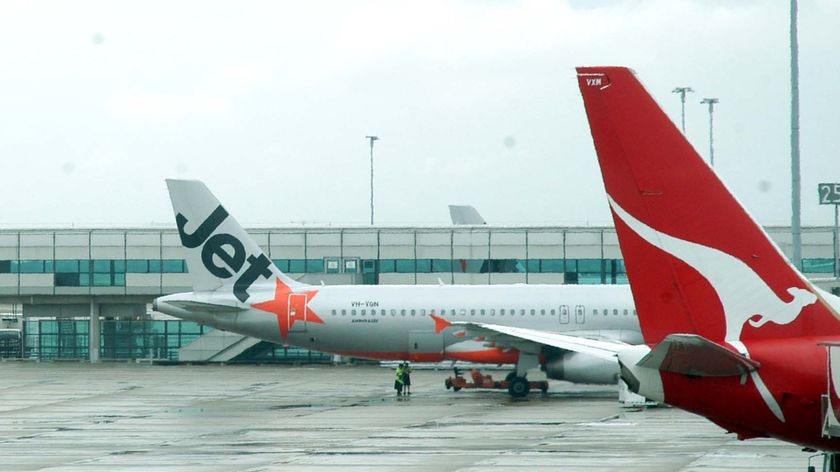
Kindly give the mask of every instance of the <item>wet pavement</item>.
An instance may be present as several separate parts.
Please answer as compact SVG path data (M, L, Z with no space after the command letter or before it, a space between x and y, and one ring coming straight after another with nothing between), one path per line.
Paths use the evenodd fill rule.
M673 408L625 409L617 405L615 388L577 385L552 381L548 395L533 394L525 401L511 401L503 391L446 391L442 384L449 371L414 370L412 396L398 398L391 388L393 371L375 366L165 366L118 364L0 362L0 471L332 471L520 471L524 470L613 471L805 471L809 455L793 445L767 439L740 442L704 419Z

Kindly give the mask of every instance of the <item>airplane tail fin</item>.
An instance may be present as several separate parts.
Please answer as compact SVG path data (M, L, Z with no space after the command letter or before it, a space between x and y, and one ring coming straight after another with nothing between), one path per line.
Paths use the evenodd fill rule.
M264 285L273 287L277 279L293 290L304 286L285 275L275 266L264 252L233 217L226 210L203 182L192 180L182 180L166 179L181 242L184 248L188 267L194 291L199 292L223 290L230 290L243 304L249 298L252 287Z
M745 339L840 333L836 310L824 301L826 294L812 286L788 261L779 249L744 209L661 109L629 69L620 67L582 67L577 69L578 79L626 267L646 343L657 343L670 333L692 333L713 340L739 341Z

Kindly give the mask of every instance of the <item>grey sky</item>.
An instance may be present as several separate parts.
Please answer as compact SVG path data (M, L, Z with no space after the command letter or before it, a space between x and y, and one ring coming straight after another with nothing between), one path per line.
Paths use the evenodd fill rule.
M717 171L762 224L789 224L789 3L785 0L749 1L431 1L417 2L369 1L259 2L154 1L148 2L0 2L0 129L2 226L172 224L164 177L202 178L244 224L320 223L363 224L368 220L368 133L382 137L375 147L377 224L447 224L449 203L472 203L491 224L612 224L573 70L576 65L622 64L633 68L674 121L679 121L679 99L669 91L683 84L694 88L686 107L687 135L704 157L708 152L708 115L702 97L717 97L715 132ZM832 224L833 209L817 206L816 183L840 181L840 91L835 83L840 74L840 1L800 0L801 125L804 225Z

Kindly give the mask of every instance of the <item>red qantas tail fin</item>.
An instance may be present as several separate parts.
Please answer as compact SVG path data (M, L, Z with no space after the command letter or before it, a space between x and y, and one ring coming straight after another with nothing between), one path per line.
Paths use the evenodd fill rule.
M759 225L752 219L651 97L630 69L618 67L583 67L577 69L579 83L623 255L646 343L657 343L670 333L693 333L712 340L736 341L761 338L839 334L840 326L835 311L821 299L825 294L812 286L788 261Z

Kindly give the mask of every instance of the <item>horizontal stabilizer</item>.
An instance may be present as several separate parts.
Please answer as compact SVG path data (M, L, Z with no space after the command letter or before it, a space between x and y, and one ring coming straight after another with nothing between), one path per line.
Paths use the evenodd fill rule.
M637 363L638 366L669 372L702 377L715 377L740 376L756 370L760 367L760 363L697 335L687 334L672 334L663 339L655 348Z
M166 302L169 304L187 311L194 312L230 312L243 311L247 310L247 307L204 302L189 300L172 300Z
M492 324L465 322L453 322L452 325L463 326L470 337L484 337L489 341L518 347L523 341L540 345L550 346L607 360L615 360L617 352L629 346L627 344L613 341L596 340L544 331Z

